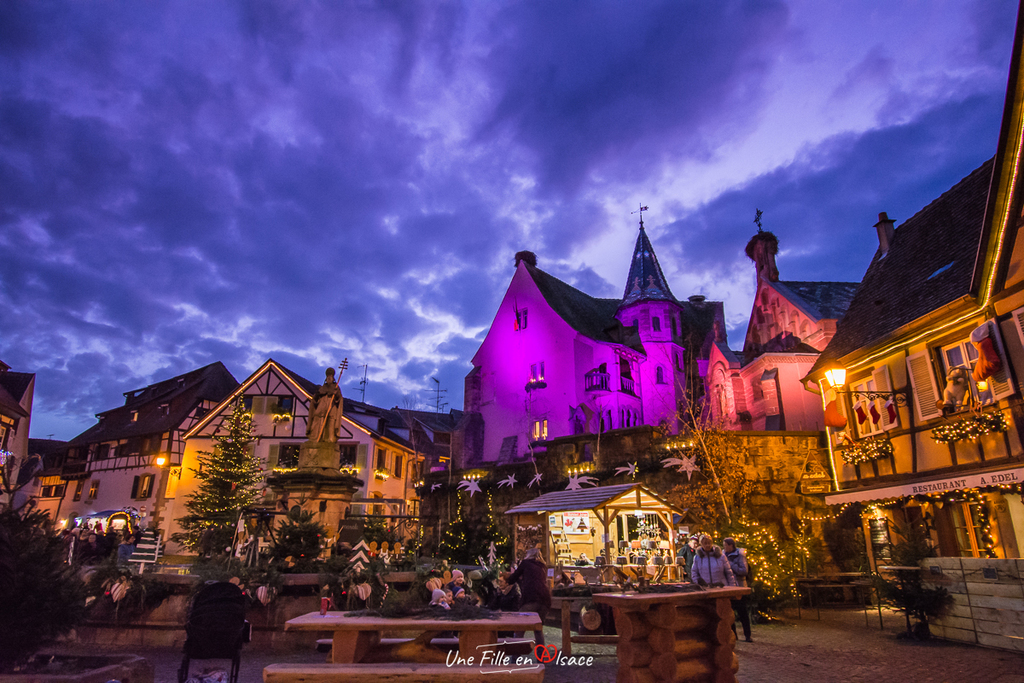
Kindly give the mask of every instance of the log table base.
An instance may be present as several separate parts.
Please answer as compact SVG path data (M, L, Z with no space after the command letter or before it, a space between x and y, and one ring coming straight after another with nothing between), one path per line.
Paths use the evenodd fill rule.
M673 594L598 594L593 597L593 601L609 604L618 609L616 625L619 636L617 651L619 663L616 683L654 683L684 681L712 681L716 683L735 682L738 665L735 649L736 637L732 629L734 616L730 601L750 592L750 588L721 588L698 592Z

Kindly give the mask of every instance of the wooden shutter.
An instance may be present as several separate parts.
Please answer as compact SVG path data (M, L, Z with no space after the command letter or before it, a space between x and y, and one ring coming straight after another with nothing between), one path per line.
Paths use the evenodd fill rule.
M361 443L357 445L356 466L361 470L367 468L368 445Z
M874 370L872 375L877 392L892 392L892 383L888 365L884 365ZM880 425L882 429L886 431L895 428L899 426L899 411L897 406L897 416L895 420L890 420L888 412L885 405L887 400L880 400L875 403L881 413Z
M994 400L999 400L1015 393L1015 388L1011 379L1008 367L1009 360L1003 343L1000 329L998 324L994 320L988 322L990 334L994 340L996 348L1002 362L1001 369L988 379Z
M269 446L268 461L268 468L273 469L278 465L280 453L280 444L273 444Z
M252 410L253 414L263 414L267 413L267 396L254 396L252 400Z
M918 418L923 422L941 416L942 412L937 403L939 399L938 387L932 369L930 357L927 350L907 357L908 375L912 389L913 401Z
M1012 318L1014 322L1014 325L1021 339L1022 346L1024 346L1024 307L1012 311Z
M135 499L137 498L139 488L140 480L140 476L135 476L133 482L131 491L130 498Z

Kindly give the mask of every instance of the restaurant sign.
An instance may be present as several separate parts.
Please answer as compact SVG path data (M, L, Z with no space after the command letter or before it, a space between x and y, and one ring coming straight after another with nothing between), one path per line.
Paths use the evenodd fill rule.
M921 481L899 486L841 492L826 497L826 505L839 504L849 502L886 499L929 494L939 494L950 491L977 488L1011 485L1024 483L1024 467L963 475L934 480Z

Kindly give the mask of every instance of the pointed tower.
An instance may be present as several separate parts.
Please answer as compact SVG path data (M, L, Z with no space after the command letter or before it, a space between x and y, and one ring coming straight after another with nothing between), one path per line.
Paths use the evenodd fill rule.
M644 350L643 357L631 360L625 353L620 358L620 374L623 379L631 379L636 394L641 398L644 423L654 425L663 424L672 432L678 431L680 409L686 389L685 356L682 344L684 308L671 292L643 224L642 217L622 301L615 316L625 327L634 327Z

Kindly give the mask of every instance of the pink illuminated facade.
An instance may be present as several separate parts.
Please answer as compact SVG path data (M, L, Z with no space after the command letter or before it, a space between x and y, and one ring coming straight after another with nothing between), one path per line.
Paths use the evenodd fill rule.
M472 361L474 368L466 378L466 412L480 416L481 433L464 455L466 464L518 462L544 451L546 442L563 437L597 434L643 426L657 426L669 432L678 432L681 412L704 393L702 372L717 334L724 341L724 317L721 302L705 302L701 296L682 303L674 299L641 223L623 299L599 299L587 295L536 267L536 258L530 251L517 253L515 273L488 332Z
M707 403L713 420L727 429L761 431L819 431L824 429L821 395L806 390L801 382L835 333L837 322L845 312L859 283L827 282L779 281L775 259L777 240L770 232L756 234L747 247L747 254L756 264L757 288L742 352L734 352L723 342L716 342L711 350L709 370L707 374Z

